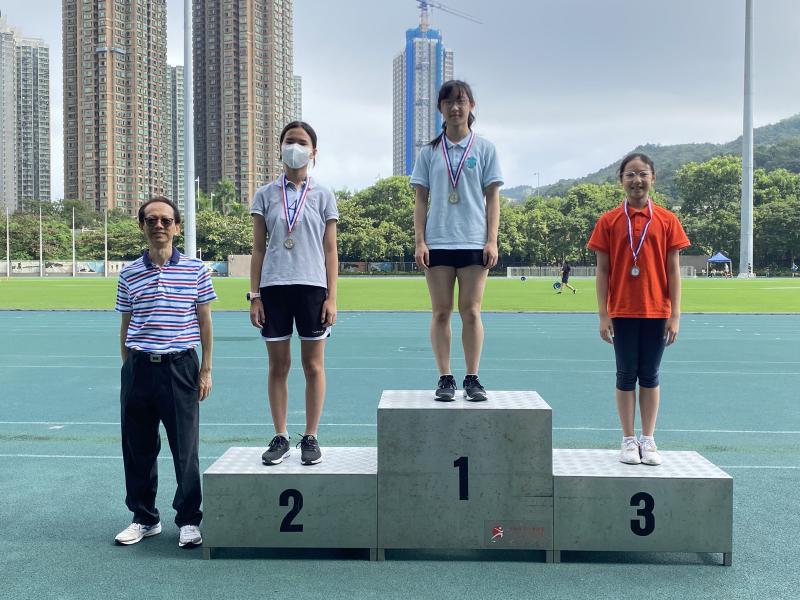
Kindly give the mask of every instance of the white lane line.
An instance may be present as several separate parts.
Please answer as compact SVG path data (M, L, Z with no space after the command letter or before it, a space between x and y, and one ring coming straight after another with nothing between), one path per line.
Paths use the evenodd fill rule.
M764 434L787 435L800 435L800 430L755 430L733 429L698 429L659 428L659 433L692 433L715 434ZM68 426L109 426L120 427L120 422L92 422L38 421L0 421L0 425L34 425L49 426L53 425ZM272 423L237 423L201 422L200 427L251 427L255 428L272 427ZM598 432L619 431L619 427L579 427L553 427L552 430L565 431L577 431ZM320 427L377 427L377 423L321 423ZM305 423L289 423L287 427L304 427Z
M661 373L665 375L717 375L740 376L800 376L800 371L794 372L736 371L668 371L662 370ZM0 369L68 369L119 370L120 366L82 365L0 365ZM369 371L410 370L419 371L419 366L395 366L381 367L335 367L327 366L325 371ZM563 373L565 369L538 369L485 367L482 371L493 372L538 373ZM581 370L576 372L582 374L608 374L610 370ZM254 367L230 367L224 367L225 371L239 370L254 371ZM289 369L293 372L303 372L300 366Z
M122 456L104 455L67 455L29 454L0 454L0 458L6 458L19 459L23 458L44 459L66 459L89 460L113 460L118 461L122 460ZM800 466L760 465L716 465L722 469L746 469L750 470L754 469L763 470L800 470ZM212 461L217 460L220 456L200 456L199 459ZM166 461L172 461L172 458L168 456L159 456L157 460Z

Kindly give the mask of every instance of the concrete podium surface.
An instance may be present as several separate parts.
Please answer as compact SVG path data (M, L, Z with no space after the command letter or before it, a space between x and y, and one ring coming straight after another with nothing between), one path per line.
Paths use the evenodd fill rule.
M378 452L379 548L476 549L514 548L551 550L553 533L552 410L535 391L490 391L487 402L468 402L458 393L454 402L436 402L431 391L388 390L383 392L378 410Z
M696 452L662 452L663 464L655 467L644 465L629 465L618 462L618 450L568 450L554 449L553 454L555 551L568 550L601 551L657 551L722 553L724 562L729 565L732 558L733 478Z
M323 462L315 465L301 465L299 449L293 449L291 456L278 465L267 466L262 464L261 455L266 448L232 447L203 473L204 515L203 523L204 553L208 559L213 549L222 547L299 548L377 548L377 453L375 448L322 447Z

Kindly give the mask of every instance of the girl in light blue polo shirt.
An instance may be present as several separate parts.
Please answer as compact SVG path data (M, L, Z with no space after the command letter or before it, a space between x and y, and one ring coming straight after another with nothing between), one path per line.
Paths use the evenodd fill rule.
M458 281L458 308L462 322L462 342L466 365L466 374L463 384L465 399L482 402L488 397L478 378L478 370L484 335L480 310L488 270L495 266L498 260L499 190L503 182L494 144L472 132L475 103L470 86L462 81L453 80L445 83L439 91L437 105L443 117L442 133L420 151L410 182L416 188L414 218L417 266L425 273L432 305L431 341L440 376L435 394L435 400L453 401L457 385L450 366L451 317L455 285Z

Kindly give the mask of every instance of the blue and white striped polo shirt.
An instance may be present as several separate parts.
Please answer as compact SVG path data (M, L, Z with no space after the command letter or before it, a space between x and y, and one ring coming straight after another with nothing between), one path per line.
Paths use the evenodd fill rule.
M190 258L173 249L172 257L161 268L152 262L147 251L140 258L124 267L119 276L116 306L116 311L132 313L125 343L126 347L147 352L160 353L178 352L197 346L200 342L200 334L195 305L209 303L216 298L208 269L201 260Z

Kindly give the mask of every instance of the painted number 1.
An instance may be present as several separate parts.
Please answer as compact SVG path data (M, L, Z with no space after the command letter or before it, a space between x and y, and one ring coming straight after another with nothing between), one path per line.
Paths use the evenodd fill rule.
M469 500L469 484L468 461L468 457L463 456L454 461L453 466L459 469L459 500Z
M631 531L638 536L648 536L655 530L655 518L653 514L654 505L655 505L653 497L649 494L644 492L639 492L631 497L630 502L630 506L639 508L636 513L640 518L630 520Z

